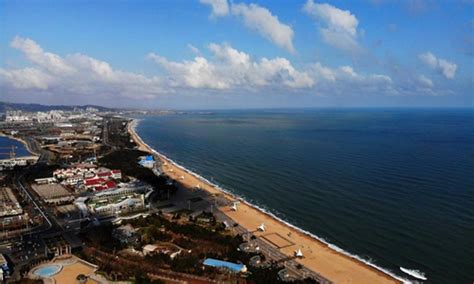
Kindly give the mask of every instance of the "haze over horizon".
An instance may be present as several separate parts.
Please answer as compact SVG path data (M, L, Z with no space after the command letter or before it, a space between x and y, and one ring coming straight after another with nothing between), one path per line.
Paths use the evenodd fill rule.
M469 1L445 2L413 0L400 2L392 1L257 1L202 0L198 1L178 1L142 2L80 1L73 4L56 1L0 1L0 16L3 20L0 26L0 80L1 100L11 102L53 104L94 104L112 107L189 109L319 107L474 107L473 80L474 32L473 3Z

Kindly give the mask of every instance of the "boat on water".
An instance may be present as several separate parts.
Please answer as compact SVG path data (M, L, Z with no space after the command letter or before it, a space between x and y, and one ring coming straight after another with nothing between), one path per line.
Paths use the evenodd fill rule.
M409 275L415 278L422 280L427 280L427 279L424 273L420 271L411 269L407 269L407 268L400 267L400 270Z

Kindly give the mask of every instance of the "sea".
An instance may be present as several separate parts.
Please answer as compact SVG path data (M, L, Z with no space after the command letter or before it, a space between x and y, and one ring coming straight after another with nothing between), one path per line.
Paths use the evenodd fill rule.
M12 151L12 145L14 148L14 152L15 150L16 157L29 156L31 155L26 148L23 143L22 143L18 141L4 136L0 136L0 159L6 159L11 157L10 154Z
M167 115L141 117L136 131L147 144L176 162L287 222L325 241L335 248L397 276L411 281L427 279L424 283L474 283L474 109L262 109L255 110L197 111Z

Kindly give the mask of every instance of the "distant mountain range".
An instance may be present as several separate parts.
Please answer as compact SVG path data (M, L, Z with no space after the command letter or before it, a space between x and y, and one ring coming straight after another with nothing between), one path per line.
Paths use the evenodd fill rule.
M93 105L50 105L32 104L20 103L0 102L0 112L4 112L8 110L19 110L31 112L40 111L60 110L67 111L71 111L75 108L84 108L91 107L96 108L100 111L118 111L118 109L109 108L101 106Z

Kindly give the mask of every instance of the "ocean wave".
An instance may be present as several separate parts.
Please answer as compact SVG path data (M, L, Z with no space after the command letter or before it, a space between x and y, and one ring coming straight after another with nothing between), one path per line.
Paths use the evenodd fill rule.
M400 267L400 270L407 274L412 276L418 279L423 280L427 280L427 279L424 273L418 270L403 268L404 267Z
M353 259L355 259L404 283L413 283L412 281L402 277L387 269L378 266L371 261L363 258L355 254L352 254L335 245L330 243L323 238L303 229L298 227L279 217L265 208L250 202L242 197L237 195L234 193L227 190L216 183L211 181L204 177L186 168L165 155L157 151L143 140L138 134L136 128L141 119L134 119L132 122L131 128L139 141L154 153L154 154L163 158L174 164L178 168L210 185L228 195L254 208L280 222L294 229L303 234L321 242L327 245L327 246L335 251ZM406 273L414 277L416 277L408 273Z

